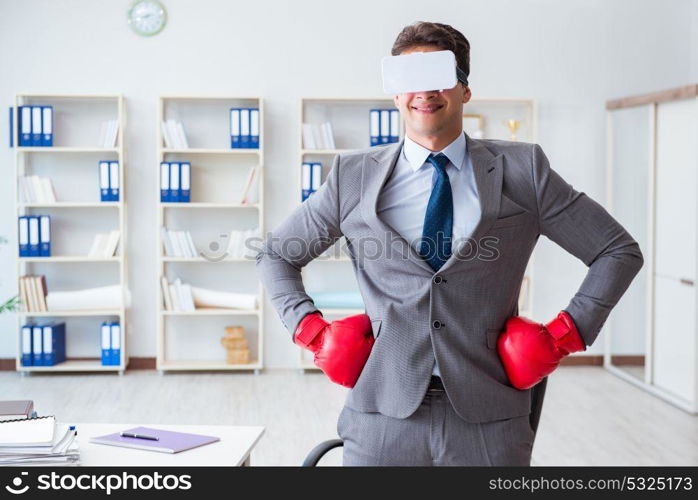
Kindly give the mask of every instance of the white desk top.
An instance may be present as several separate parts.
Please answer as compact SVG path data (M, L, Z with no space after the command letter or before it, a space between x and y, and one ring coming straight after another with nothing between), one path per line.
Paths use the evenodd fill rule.
M78 432L77 438L79 443L81 465L90 466L240 466L248 459L252 449L264 433L264 426L190 425L132 424L109 424L69 423L75 425ZM220 437L220 441L174 454L90 443L89 438L116 432L139 426L167 430L200 434ZM58 429L64 429L66 424L58 424Z

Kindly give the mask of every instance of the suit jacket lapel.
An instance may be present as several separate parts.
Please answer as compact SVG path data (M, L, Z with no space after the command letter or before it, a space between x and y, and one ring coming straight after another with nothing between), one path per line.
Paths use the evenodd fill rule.
M466 134L467 147L472 162L481 212L480 220L470 236L469 235L470 245L466 241L444 264L438 272L444 272L460 261L465 262L473 257L473 252L478 252L478 241L490 228L498 217L501 198L503 176L502 153L496 156L492 153L480 142L471 138Z
M362 172L361 214L368 225L379 235L381 244L387 244L391 251L392 258L400 258L404 260L409 260L430 274L433 274L433 270L429 265L411 246L407 241L390 226L381 220L377 215L377 205L379 193L393 170L401 153L404 140L389 146L379 148L365 157Z

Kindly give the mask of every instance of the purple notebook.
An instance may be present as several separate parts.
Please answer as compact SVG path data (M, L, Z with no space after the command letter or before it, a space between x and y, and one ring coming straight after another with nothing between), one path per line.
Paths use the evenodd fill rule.
M176 453L215 442L221 439L217 437L162 430L145 427L136 427L122 431L123 432L159 437L159 441L121 436L119 432L97 437L89 438L91 443L110 445L154 451L168 453Z

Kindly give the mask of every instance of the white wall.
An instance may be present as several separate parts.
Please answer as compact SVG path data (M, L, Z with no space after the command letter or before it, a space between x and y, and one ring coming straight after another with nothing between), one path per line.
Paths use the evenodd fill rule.
M435 4L416 0L330 2L318 0L231 2L220 0L163 0L170 18L164 32L151 39L138 37L127 27L125 14L130 1L56 0L0 0L0 103L4 109L0 125L0 235L11 237L11 244L0 250L0 298L14 294L16 278L13 257L16 249L12 178L12 155L7 144L7 109L17 92L56 93L123 93L128 101L128 134L129 274L134 303L129 320L130 352L132 356L155 356L155 279L151 278L156 232L155 139L156 98L162 94L262 95L266 108L266 170L267 230L276 226L295 204L297 193L287 187L296 183L298 100L300 96L380 95L379 62L403 26L419 19L450 23L468 36L472 47L471 86L474 96L534 97L539 102L539 140L556 170L578 189L604 202L605 122L604 104L606 99L686 84L698 77L696 0L666 2L659 0L580 0L561 2L550 0L444 0ZM543 238L538 246L535 273L535 317L543 322L567 304L584 277L585 265ZM267 310L266 363L269 367L296 366L297 352L270 306ZM10 314L0 318L0 357L14 357L15 323ZM589 352L599 353L602 342L598 341ZM30 28L40 35L27 37Z

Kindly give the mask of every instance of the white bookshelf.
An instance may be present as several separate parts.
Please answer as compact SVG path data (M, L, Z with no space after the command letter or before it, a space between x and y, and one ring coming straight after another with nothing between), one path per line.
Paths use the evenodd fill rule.
M51 257L16 257L18 278L29 274L46 275L48 292L119 284L124 291L128 290L127 271L126 164L123 137L127 125L123 95L102 95L36 94L25 93L16 95L13 113L13 132L15 175L15 197L16 215L51 215L52 246ZM123 294L121 307L114 309L29 312L22 306L17 315L17 347L16 368L23 374L30 372L116 372L123 374L128 363L126 300ZM43 324L53 320L66 321L66 361L52 366L25 366L21 365L20 327L26 323ZM18 107L23 105L53 105L53 147L18 147ZM18 186L19 176L34 174L51 178L58 200L54 203L21 203ZM104 320L120 322L121 328L121 356L119 365L101 365L100 324ZM100 160L119 161L119 202L100 202L98 164ZM112 257L94 258L86 256L95 233L115 229L121 232L117 255ZM101 121L117 119L118 130L116 147L98 147Z
M297 191L300 203L301 181L300 165L307 161L320 161L323 165L323 181L331 167L334 156L370 146L368 131L368 113L371 108L394 109L393 98L378 97L374 98L304 98L300 100L298 183ZM477 98L464 105L464 115L483 115L483 138L511 140L510 133L503 122L510 119L521 121L516 140L531 142L537 141L537 108L535 100L524 98ZM307 289L311 290L318 281L347 283L353 275L350 257L334 248L330 248L331 256L322 255L303 269L304 281ZM302 123L318 123L330 120L334 129L336 149L307 149L303 143ZM519 315L532 317L533 258L526 270L519 303ZM364 309L336 308L322 310L324 316L330 321L351 315L363 313ZM300 367L301 371L317 369L312 360L312 353L300 348ZM404 137L404 123L401 119L400 140ZM332 291L329 285L321 291ZM343 244L344 238L338 243Z
M250 229L257 226L263 235L264 133L264 109L261 97L176 95L159 97L157 123L157 162L154 168L158 188L157 205L156 287L157 291L156 366L161 373L179 371L229 371L252 370L258 374L263 367L263 292L257 278L254 259L214 255L209 256L207 252L213 242L233 229ZM195 286L222 291L257 294L258 309L197 308L194 312L165 310L160 280L164 275L170 283L176 278ZM191 162L191 202L160 202L160 165L162 161ZM260 148L230 149L229 109L234 107L260 108ZM242 364L227 364L225 349L219 344L227 326L243 326L250 350L250 362ZM199 257L166 257L160 230L163 226L170 229L191 231ZM183 123L189 148L166 147L160 123L166 119L175 119ZM258 165L257 177L258 199L256 203L242 205L240 198L250 167Z

